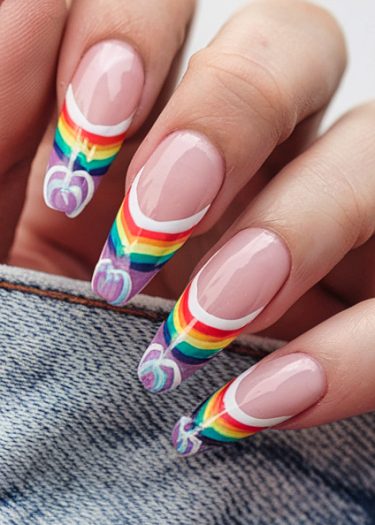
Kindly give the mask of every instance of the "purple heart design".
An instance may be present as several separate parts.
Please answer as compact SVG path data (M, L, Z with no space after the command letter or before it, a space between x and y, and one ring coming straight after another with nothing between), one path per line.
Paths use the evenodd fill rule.
M47 172L44 183L44 198L47 205L53 209L60 211L65 212L68 217L73 218L77 216L84 208L92 198L95 189L95 185L92 176L84 170L71 171L69 168L62 165L54 165Z
M130 275L125 269L115 268L111 259L101 259L95 269L92 281L92 286L94 291L112 305L120 306L125 303L130 294L132 286Z
M177 387L182 381L180 368L175 360L165 357L165 349L160 343L152 343L146 351L138 367L138 377L146 389L153 392L159 392L166 389L170 390Z

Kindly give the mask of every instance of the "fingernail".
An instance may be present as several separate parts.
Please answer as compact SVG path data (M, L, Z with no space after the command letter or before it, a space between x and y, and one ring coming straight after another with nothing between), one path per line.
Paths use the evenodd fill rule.
M279 290L287 278L290 270L290 260L287 248L277 235L264 229L250 228L238 233L221 248L205 265L186 288L166 320L161 326L142 359L138 371L139 377L146 389L155 392L169 390L175 387L192 374L231 342L267 305Z
M221 156L213 145L201 134L188 131L178 131L168 136L157 148L135 178L120 208L94 273L92 282L93 290L112 305L123 305L141 290L186 241L190 235L194 226L203 218L219 190L224 176L224 166Z
M313 405L324 395L326 388L326 378L323 370L316 360L306 354L294 353L260 363L252 367L217 391L195 410L191 416L180 418L172 433L172 442L177 451L184 456L192 455L209 447L229 444L281 423L295 416Z
M62 111L58 120L52 153L50 157L44 184L44 200L49 207L65 213L70 217L76 217L90 201L102 177L106 173L120 149L140 98L144 81L143 67L138 54L126 43L114 39L93 45L82 58L67 91Z

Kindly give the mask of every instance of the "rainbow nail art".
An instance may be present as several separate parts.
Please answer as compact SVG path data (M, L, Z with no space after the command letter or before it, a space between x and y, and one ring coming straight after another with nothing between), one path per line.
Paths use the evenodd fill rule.
M58 121L52 153L50 158L44 183L44 198L47 205L52 208L66 213L67 217L76 217L90 201L101 178L108 170L120 149L125 138L126 131L130 125L132 117L112 126L92 124L82 113L79 108L74 96L72 85L69 85L66 96L64 105Z
M202 269L195 277L185 290L166 320L159 329L150 346L146 351L140 363L138 370L139 377L145 388L153 392L159 392L169 390L177 386L235 339L245 326L255 318L263 308L259 308L248 315L237 319L223 319L208 313L199 303L197 289L197 285Z
M235 379L229 382L211 396L196 409L190 417L182 417L176 425L172 433L172 444L182 456L189 456L213 446L220 446L238 441L287 420L290 416L277 417L265 419L255 418L243 411L238 401L238 390L240 383L248 377L255 369L257 364Z
M118 306L123 305L141 290L188 239L194 226L201 220L208 210L209 206L190 217L181 220L165 221L157 221L146 216L142 211L139 205L137 193L138 182L142 173L142 169L133 182L120 208L109 235L94 273L92 281L93 290L111 304Z

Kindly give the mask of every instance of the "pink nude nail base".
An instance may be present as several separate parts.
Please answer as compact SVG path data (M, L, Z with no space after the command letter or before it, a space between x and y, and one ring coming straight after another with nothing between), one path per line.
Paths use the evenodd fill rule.
M63 212L69 217L73 218L80 214L92 198L101 178L108 170L114 160L122 145L131 122L143 89L144 76L141 61L135 51L125 42L110 40L95 45L86 52L81 61L71 83L68 87L63 107L59 117L52 150L44 183L44 200L50 208Z
M181 455L188 456L212 447L233 443L281 423L299 414L316 403L324 395L326 388L326 380L324 372L319 363L309 355L301 353L293 353L278 358L268 359L252 367L214 393L194 411L191 416L180 418L172 433L172 444Z
M290 262L289 253L283 242L272 232L258 228L249 228L238 233L221 248L205 265L186 288L167 319L162 325L141 360L138 371L139 377L145 388L153 392L158 392L173 389L227 346L253 321L268 304L283 285L290 271Z

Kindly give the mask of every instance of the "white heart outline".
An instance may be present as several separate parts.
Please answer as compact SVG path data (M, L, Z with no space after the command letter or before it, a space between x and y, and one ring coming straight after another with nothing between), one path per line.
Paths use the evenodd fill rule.
M181 372L177 362L171 359L164 357L165 353L164 347L159 343L151 343L144 354L138 368L138 373L141 379L142 375L142 368L151 362L159 368L163 366L173 371L173 380L172 384L168 390L173 389L180 385L182 381ZM151 352L156 350L160 352L159 358L150 360L147 361L147 357Z
M117 306L121 306L127 300L131 293L132 289L132 282L131 278L129 274L125 269L117 268L113 267L113 261L109 258L105 258L100 260L96 266L92 280L95 281L95 277L96 278L100 279L97 277L97 273L105 271L105 279L108 274L115 274L113 275L119 274L124 280L124 284L126 279L129 286L128 287L128 291L126 296L124 297L120 294L119 298L114 301L110 301L110 304ZM101 265L109 265L111 269L100 270Z
M189 456L194 454L198 452L201 448L203 444L202 440L198 436L198 430L185 430L186 425L194 422L192 418L186 416L182 416L177 424L177 438L175 446L176 450L181 454L185 456ZM188 452L186 452L189 444L192 444L192 449ZM182 445L178 445L178 441L182 441Z
M84 179L87 183L88 188L88 192L86 197L75 211L65 214L70 218L74 218L81 213L81 212L87 205L91 200L95 191L95 187L93 179L91 175L87 172L83 170L72 171L64 165L56 165L49 168L44 179L43 192L44 199L48 207L52 209L56 209L52 204L49 199L48 194L48 185L52 177L56 173L65 173L71 177L76 176ZM65 179L61 179L62 181Z

